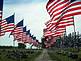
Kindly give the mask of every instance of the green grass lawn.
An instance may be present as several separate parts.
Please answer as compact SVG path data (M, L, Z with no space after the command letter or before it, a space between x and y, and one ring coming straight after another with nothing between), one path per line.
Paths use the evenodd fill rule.
M32 50L22 49L0 49L0 61L34 61L36 57L40 55L42 51L43 50L35 50L37 49ZM15 51L15 52L14 53L14 51Z
M52 50L48 50L48 53L50 57L53 61L81 61L81 48L79 52L78 53L76 47L75 49L73 48L69 48L67 49L58 49L54 50L56 49ZM78 55L78 58L76 60L74 57L74 59L68 56L69 51L70 52ZM61 52L59 55L58 52Z

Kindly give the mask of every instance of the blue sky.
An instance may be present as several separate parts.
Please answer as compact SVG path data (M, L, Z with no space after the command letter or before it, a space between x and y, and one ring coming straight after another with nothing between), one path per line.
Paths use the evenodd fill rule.
M48 0L4 0L3 15L3 19L15 13L15 24L16 24L23 19L24 19L24 26L26 26L28 27L26 28L31 30L31 34L37 37L37 40L38 38L40 42L41 40L42 35L43 37L43 28L45 27L44 23L50 19L49 15L46 10L46 4ZM10 37L10 39L8 35L10 34L8 33L5 34L7 35L0 37L0 45L13 45L13 36ZM80 19L81 15L78 16L75 16L75 23L76 31L79 31L81 34L81 24L80 26L81 22L81 17ZM67 34L71 32L73 32L73 26L69 26L71 27L67 27ZM17 46L17 41L16 44Z
M34 3L44 2L48 0L4 0L5 4L24 4L27 3L25 4Z

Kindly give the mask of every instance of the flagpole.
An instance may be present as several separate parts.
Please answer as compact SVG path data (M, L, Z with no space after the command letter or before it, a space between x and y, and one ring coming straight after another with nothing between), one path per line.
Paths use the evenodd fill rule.
M15 47L15 38L13 41L13 47Z
M14 38L14 40L13 40L13 47L15 47L15 38ZM13 30L15 29L15 25ZM14 13L14 16L15 16L15 13ZM14 17L14 20L15 20L15 17ZM14 24L16 24L14 23ZM13 32L13 31L12 31ZM14 36L15 37L15 36Z
M76 32L75 29L75 22L74 25L74 33ZM77 34L75 34L75 35L76 35Z
M78 33L78 39L77 43L78 51L78 53L80 49L79 46L79 31Z
M13 40L13 46L15 46L15 40Z
M3 15L3 0L0 1L1 2L0 5L1 5L0 9L1 7L0 12L1 10L0 16L1 14L0 23L1 23L2 19ZM1 24L0 25L0 37L1 36L5 35L4 31L2 30L1 29ZM4 34L1 34L2 32L3 31Z
M66 26L65 29L65 37L67 35L66 32Z
M66 41L66 26L65 28L65 32L63 38L62 43L64 46L64 42Z
M74 32L74 46L75 48L76 37L76 33L75 26L75 22L73 22Z

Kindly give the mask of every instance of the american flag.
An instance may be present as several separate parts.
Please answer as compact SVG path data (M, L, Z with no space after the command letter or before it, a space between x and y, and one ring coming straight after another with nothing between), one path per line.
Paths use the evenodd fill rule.
M32 42L30 30L26 31L26 41L23 43L27 43L31 44Z
M74 24L74 18L65 18L67 19L62 19L64 20L60 21L58 27L63 26L69 26Z
M27 40L27 36L25 31L24 33L23 31L22 42L25 42Z
M28 43L29 39L28 31L26 31L26 41L25 39L24 43Z
M14 36L14 40L19 40L18 35L18 31L16 27L11 34L12 35Z
M52 35L55 37L62 36L63 35L65 31L59 31L57 32L56 32Z
M14 30L13 34L16 38L17 41L21 41L22 36L23 32L23 27L21 25L20 27L16 27Z
M38 42L35 41L37 40L33 40L33 42L32 40L33 46L38 46Z
M64 11L61 15L63 16L60 16L60 19L63 19L70 18L74 16L75 15L81 15L81 1L74 1L72 2L68 5L66 10L64 10ZM60 22L61 20L58 21ZM57 25L59 24L58 22Z
M57 26L56 30L52 31L50 31L46 29L44 29L44 37L51 36L56 36L54 37L60 36L66 31L66 27L65 26L61 27L60 28L58 27Z
M52 32L48 30L46 29L47 28L43 29L43 36L45 37L53 35L52 34Z
M30 35L27 35L27 41L30 45L32 43L32 39Z
M12 15L7 18L1 21L1 23L2 29L6 32L11 32L14 28L15 24L14 23L14 15Z
M64 10L65 8L69 3L69 1L67 0L61 1L63 0L49 0L46 6L47 11L49 14L51 18L50 21L51 23L53 20L53 23L57 23L57 21L61 14ZM48 30L50 30L55 27L55 24L50 24L48 28Z
M62 22L61 20L58 25L57 24L56 28L51 29L54 30L58 28L61 28L69 26L74 25L74 17L68 18L70 17L63 19L62 18Z
M81 15L81 1L75 1L73 2L67 6L67 8L62 14L64 15L60 17L64 18L71 17L75 15Z
M22 42L25 42L27 40L26 36L27 38L26 31L26 25L23 29L22 40Z
M5 34L5 33L0 25L0 36L6 35Z
M54 22L46 25L46 26L48 30L55 30L55 27L59 27L68 26L74 25L74 19L72 18L66 18L68 19L63 19L62 22L61 20L57 26L55 26L56 22L55 24ZM51 27L52 27L52 28L51 29Z
M32 36L32 40L33 38L32 42L33 46L38 46L38 42L35 36Z
M32 44L32 39L33 41L32 37L31 32L29 35L29 44Z
M49 0L46 7L47 11L49 14L51 18L50 22L51 21L55 21L56 23L58 19L65 8L69 3L69 1L67 0L62 1L64 0L51 0L53 1Z
M23 20L22 20L17 24L16 25L12 32L11 31L11 35L13 35L15 39L16 40L20 40L21 36L20 37L20 33L23 33Z
M32 45L34 40L35 42L34 35L29 36L31 37L31 43Z
M5 33L2 28L1 24L2 18L3 6L3 0L0 0L0 36L6 35L5 34Z
M51 32L55 34L52 34L54 37L61 36L66 32L66 26L60 26L62 27L58 27L53 31Z
M53 37L50 42L50 44L54 44L56 41L56 37Z
M53 21L53 23L56 23L56 24L53 24L50 26L50 28L49 28L51 30L51 29L54 29L55 26L57 26L61 20L62 21L62 19L66 18L71 17L75 15L78 15L81 14L81 6L80 5L81 5L81 2L80 1L73 1L73 0L70 1L69 0L65 0L65 2L60 0L52 0L53 1L49 0L46 7L48 12L51 18L50 22L52 22ZM61 12L59 8L61 8L62 11ZM64 4L61 4L62 2L64 2ZM57 3L55 4L55 3ZM64 4L66 4L64 5ZM66 6L65 5L66 5ZM62 7L62 8L61 8ZM49 9L48 8L49 8Z

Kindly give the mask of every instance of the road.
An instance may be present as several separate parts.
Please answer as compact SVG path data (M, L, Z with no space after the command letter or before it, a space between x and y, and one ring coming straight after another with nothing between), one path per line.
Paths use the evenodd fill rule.
M42 53L40 53L42 54L38 56L35 61L52 61L49 56L46 49L44 49Z

